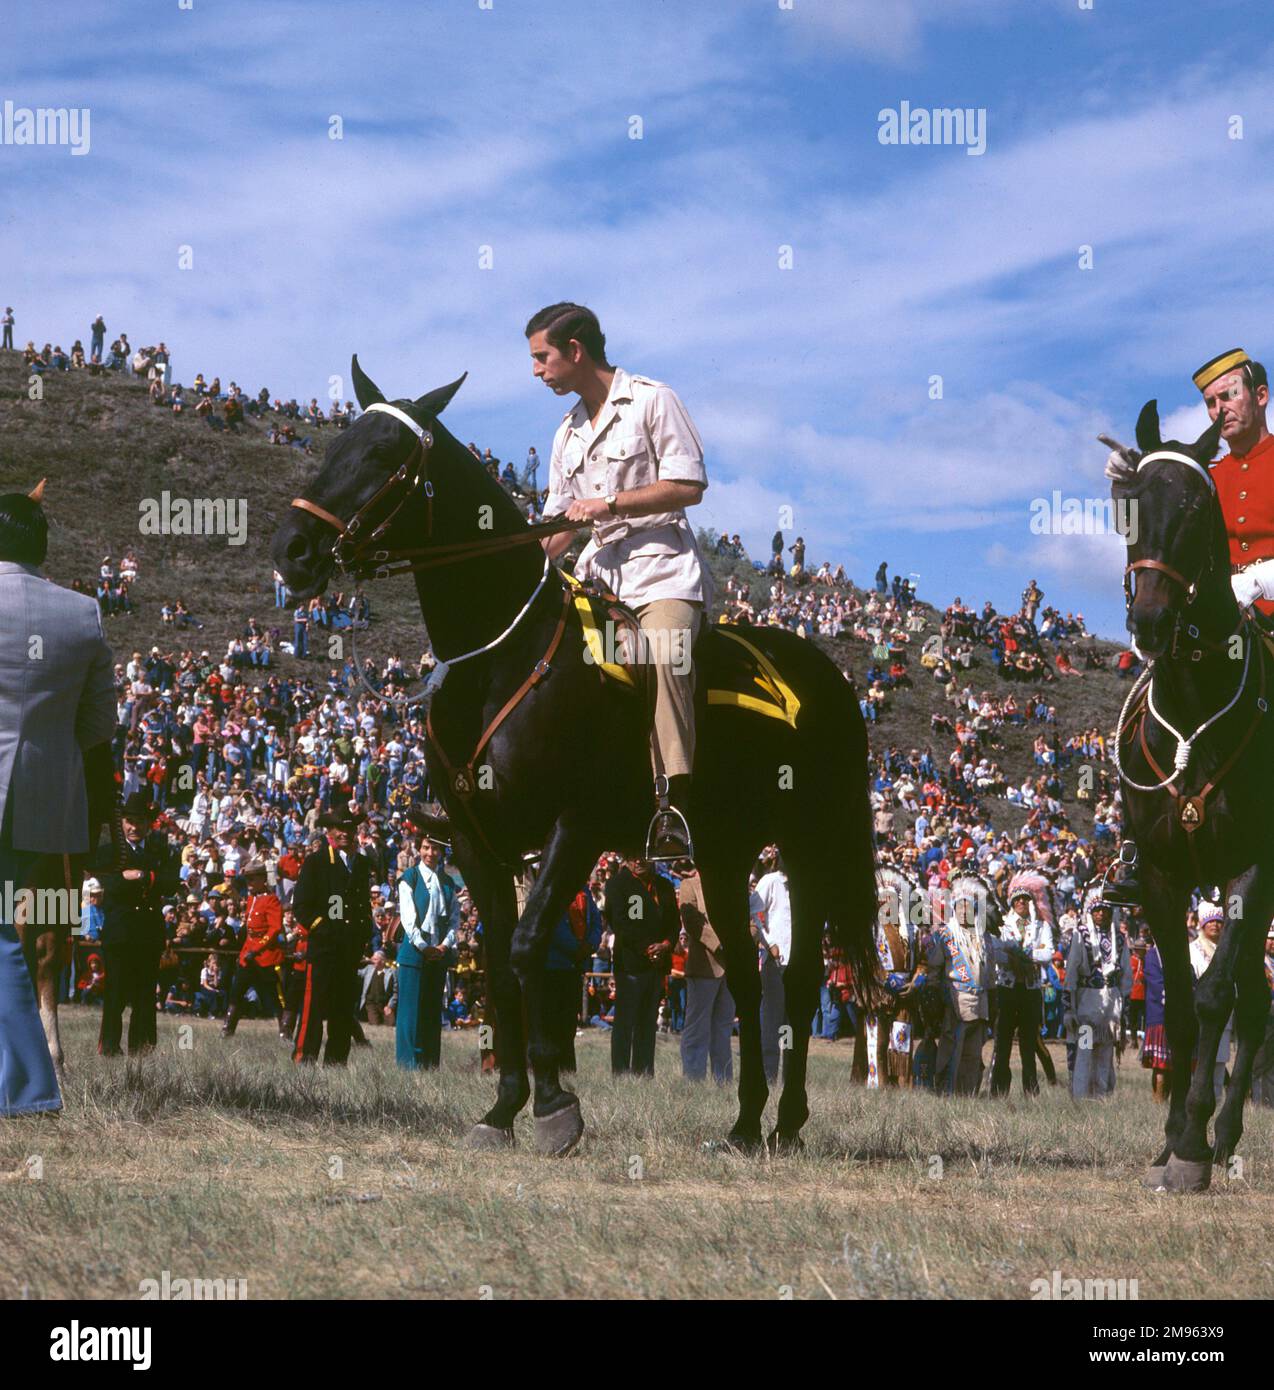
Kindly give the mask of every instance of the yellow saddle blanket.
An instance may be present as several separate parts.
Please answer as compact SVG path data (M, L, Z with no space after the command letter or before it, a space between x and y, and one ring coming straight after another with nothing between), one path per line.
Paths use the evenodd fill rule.
M795 729L801 702L769 657L732 626L715 624L702 634L695 653L703 671L705 646L711 642L707 703L733 706L785 722ZM597 666L602 678L653 701L653 665L642 659L643 643L637 616L612 594L596 594L571 575L562 574L570 586L583 633L588 661Z

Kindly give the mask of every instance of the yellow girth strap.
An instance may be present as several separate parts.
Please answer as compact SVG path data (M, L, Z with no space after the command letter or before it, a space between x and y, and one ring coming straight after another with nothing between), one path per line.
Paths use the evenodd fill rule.
M631 671L623 665L605 660L605 646L593 597L585 592L580 581L564 571L562 575L573 592L573 599L580 621L591 662L607 677L635 689L636 682Z
M717 632L744 646L762 673L752 678L767 698L762 699L754 695L710 688L707 696L708 704L730 704L785 721L795 729L801 701L765 654L737 633L718 625Z

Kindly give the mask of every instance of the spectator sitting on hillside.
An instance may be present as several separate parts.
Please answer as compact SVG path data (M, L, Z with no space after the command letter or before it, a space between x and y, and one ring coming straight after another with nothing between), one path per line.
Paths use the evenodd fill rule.
M81 341L77 339L73 344L71 352L71 360L70 364L72 369L82 369L86 366L84 349Z
M208 389L206 380L201 371L195 377L192 388L197 396L203 396L207 394Z
M241 398L236 394L232 394L225 399L222 408L226 427L237 433L244 423L244 411Z
M173 621L176 626L183 627L193 626L201 630L204 625L195 618L188 610L183 599L178 598L173 609Z
M183 392L183 389L179 383L173 389L171 397L171 408L174 416L180 416L186 410L186 404Z

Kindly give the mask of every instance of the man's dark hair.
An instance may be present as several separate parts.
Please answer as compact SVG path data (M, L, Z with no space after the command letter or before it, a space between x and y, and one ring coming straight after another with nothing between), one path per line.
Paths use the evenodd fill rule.
M525 335L528 339L536 333L544 331L549 343L560 351L564 351L572 339L578 340L599 367L611 367L606 358L605 337L596 314L586 307L570 302L562 302L542 308L526 324Z
M43 564L47 554L48 530L47 519L40 503L21 493L0 494L0 560L35 565Z
M1244 374L1250 389L1253 394L1262 386L1268 387L1268 378L1265 366L1254 359L1244 364Z

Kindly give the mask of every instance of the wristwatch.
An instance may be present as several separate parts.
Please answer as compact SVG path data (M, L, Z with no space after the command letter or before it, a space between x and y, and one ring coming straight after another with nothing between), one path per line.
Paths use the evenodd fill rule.
M607 495L605 499L608 510L611 515L617 515L617 494Z

